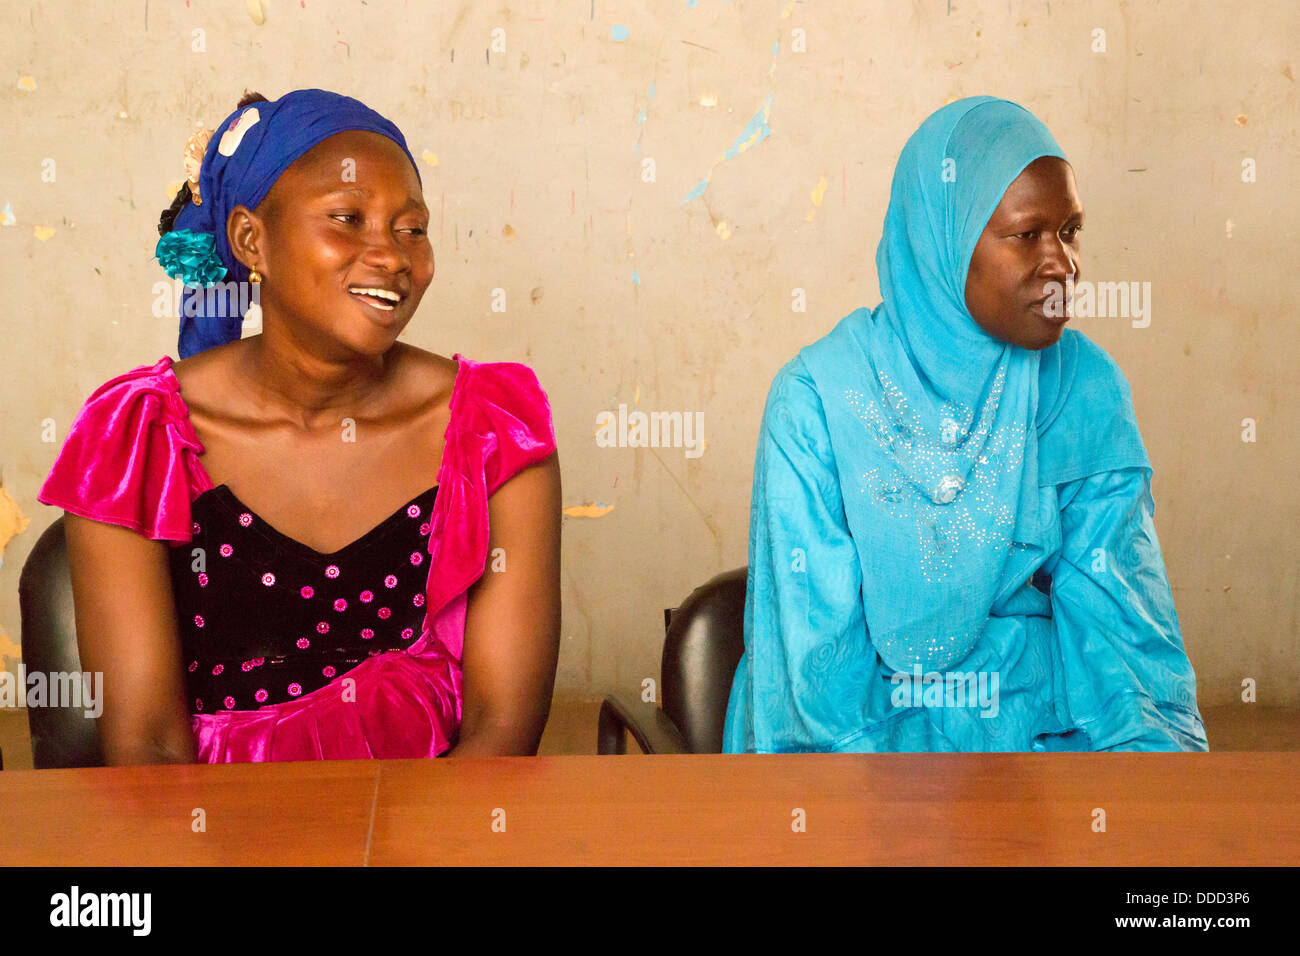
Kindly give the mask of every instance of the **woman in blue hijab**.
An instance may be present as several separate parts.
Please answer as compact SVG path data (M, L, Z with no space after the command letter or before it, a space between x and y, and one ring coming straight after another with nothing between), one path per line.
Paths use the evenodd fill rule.
M1065 155L1042 123L1014 102L983 96L959 100L932 114L906 143L897 165L877 260L883 302L873 310L858 309L781 369L772 385L762 423L753 484L744 654L734 678L723 746L727 752L850 751L1207 750L1206 737L1152 518L1151 474L1125 378L1104 350L1065 325L1060 303L1069 278L1078 281L1083 212Z

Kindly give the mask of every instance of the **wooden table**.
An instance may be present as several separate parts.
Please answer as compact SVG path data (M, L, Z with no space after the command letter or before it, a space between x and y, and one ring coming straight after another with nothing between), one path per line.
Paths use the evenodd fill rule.
M0 865L303 864L869 864L1298 865L1300 858L1300 753L1104 754L688 756L560 757L119 768L0 772ZM201 810L205 829L195 833L196 810Z

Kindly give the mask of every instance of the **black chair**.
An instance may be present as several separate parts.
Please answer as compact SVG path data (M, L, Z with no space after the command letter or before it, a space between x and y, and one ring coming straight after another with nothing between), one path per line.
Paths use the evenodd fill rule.
M25 562L19 584L22 659L28 672L58 673L80 673L73 600L64 529L64 518L60 515L40 537ZM94 718L86 717L82 707L27 707L34 768L101 766L103 761L97 724Z
M746 566L718 575L694 591L679 608L665 611L666 636L661 663L661 706L620 695L606 696L599 714L597 750L599 754L622 754L626 752L625 732L630 733L644 753L721 753L725 715L735 670L744 651L744 616L747 570Z

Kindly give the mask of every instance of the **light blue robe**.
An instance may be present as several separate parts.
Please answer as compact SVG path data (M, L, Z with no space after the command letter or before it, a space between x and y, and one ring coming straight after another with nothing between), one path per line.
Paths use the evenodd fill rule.
M726 752L849 751L1206 750L1205 733L1152 518L1151 468L1139 433L1127 383L1115 363L1089 339L1071 330L1041 352L998 341L976 324L963 297L972 250L1007 187L1035 157L1064 155L1045 127L1018 105L985 96L956 101L932 115L909 141L899 159L877 260L883 302L873 310L859 309L783 368L773 383L763 417L753 483L744 654L735 676L723 739Z
M861 490L842 486L820 397L801 356L782 368L771 387L763 419L753 482L745 620L746 650L734 679L724 734L724 752L891 751L1208 750L1205 731L1196 703L1194 675L1185 651L1153 520L1148 468L1105 470L1048 486L1043 500L1049 543L1041 570L1051 577L1050 596L1031 584L1024 565L1009 566L982 638L969 655L942 673L998 673L996 717L986 705L965 707L924 707L924 677L918 706L894 707L893 697L912 686L890 681L895 672L872 647L863 603L861 566L845 515L844 496ZM1086 428L1090 410L1127 400L1128 387L1117 367L1098 346L1069 330L1058 348L1072 340L1079 353L1073 418Z

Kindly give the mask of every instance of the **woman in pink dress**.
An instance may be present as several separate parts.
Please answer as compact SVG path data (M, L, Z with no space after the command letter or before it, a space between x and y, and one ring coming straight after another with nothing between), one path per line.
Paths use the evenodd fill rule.
M547 719L558 654L560 481L548 398L527 366L441 357L396 341L435 274L419 171L397 127L353 98L303 89L271 101L248 95L207 140L200 133L189 143L190 179L163 218L157 256L170 275L186 280L178 363L167 356L110 380L86 400L38 497L64 510L82 668L103 673L105 705L98 727L107 764L534 754ZM263 333L240 338L247 298L212 294L252 289L262 314Z

